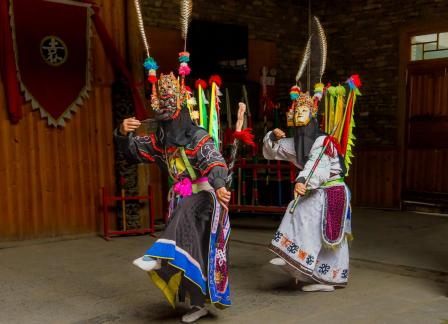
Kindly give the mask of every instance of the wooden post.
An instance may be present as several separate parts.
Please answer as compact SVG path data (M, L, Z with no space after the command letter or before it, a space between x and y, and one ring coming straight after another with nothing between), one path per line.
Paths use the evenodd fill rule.
M150 205L148 209L149 211L149 226L152 234L153 233L155 232L155 227L154 220L155 216L154 207L154 197L153 193L152 188L149 184L148 187L148 191L149 201Z
M277 161L277 172L278 190L278 200L279 198L278 205L281 206L282 204L282 182L281 165L281 161Z
M103 236L106 240L110 240L109 233L109 223L108 208L108 204L107 189L104 187L102 187L102 194L103 222L103 227L104 225L103 232Z
M123 230L125 231L127 230L126 217L126 210L125 193L125 189L123 188L121 189L122 207L122 214Z

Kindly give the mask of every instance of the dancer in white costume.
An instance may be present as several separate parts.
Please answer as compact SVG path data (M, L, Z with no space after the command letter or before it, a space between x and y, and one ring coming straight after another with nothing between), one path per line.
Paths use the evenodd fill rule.
M319 290L328 291L334 290L334 286L343 286L347 284L349 269L349 251L346 236L351 237L350 214L349 200L350 196L349 191L343 180L345 168L342 163L334 142L328 143L327 152L322 157L316 169L305 187L305 180L308 176L322 149L327 136L317 130L315 139L310 150L305 156L306 161L303 170L299 173L295 187L295 194L302 196L299 203L292 213L290 211L294 201L290 203L281 223L269 248L280 257L273 259L271 263L281 266L299 281L316 284L304 286L302 290L309 291ZM287 160L298 166L293 138L281 138L285 134L278 129L267 134L264 140L263 152L267 159ZM338 235L333 242L324 239L323 234L329 226L329 230L338 231ZM317 128L317 121L313 118L309 125ZM331 219L331 214L339 213ZM329 220L335 223L328 224ZM333 211L328 210L333 207Z
M263 154L266 159L288 161L294 164L300 171L295 184L294 193L297 198L289 204L282 221L269 247L278 257L270 261L273 265L280 266L298 281L304 282L303 291L332 291L337 287L343 287L347 284L349 273L349 250L348 241L352 238L351 223L350 192L344 181L350 162L352 142L353 110L360 83L358 76L352 76L347 82L350 88L348 99L345 100L346 89L342 86L332 87L318 83L315 88L313 97L302 91L298 85L309 59L311 39L309 40L296 79L296 85L292 87L290 93L292 105L287 114L288 126L294 126L294 136L288 139L282 130L276 129L266 134L263 144ZM321 42L322 59L320 72L321 79L325 68L326 46L324 33L319 21L315 18L319 37ZM324 121L326 133L320 129L317 117L319 101L325 95L325 112Z

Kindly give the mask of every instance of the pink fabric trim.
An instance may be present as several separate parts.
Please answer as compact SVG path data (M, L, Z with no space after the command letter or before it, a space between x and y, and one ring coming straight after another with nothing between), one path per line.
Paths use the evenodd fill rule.
M208 178L206 177L202 177L196 180L192 181L193 184L204 183L204 182L208 182Z
M194 184L203 183L208 181L208 177L202 177L198 179L193 181L192 182L190 178L185 178L179 181L174 184L173 189L174 193L180 196L184 197L191 196L193 192L192 191L192 185Z

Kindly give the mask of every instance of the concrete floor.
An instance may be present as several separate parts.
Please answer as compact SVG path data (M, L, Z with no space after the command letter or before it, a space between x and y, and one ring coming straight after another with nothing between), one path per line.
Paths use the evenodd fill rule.
M448 270L447 263L448 249L446 237L448 233L448 218L434 217L403 213L366 210L356 210L354 214L354 230L356 237L352 249L351 276L349 286L332 293L303 293L277 268L267 263L272 256L265 248L273 233L272 229L279 221L269 217L234 218L234 228L231 245L231 276L233 307L223 311L214 310L202 323L411 323L448 323ZM179 318L186 309L183 305L173 311L156 288L151 284L147 275L130 264L131 260L141 255L154 239L140 236L117 238L107 242L97 237L92 237L47 243L37 242L16 247L0 249L0 323L179 323ZM247 229L248 223L257 225L257 229Z
M448 233L448 217L435 216L406 212L387 210L361 209L354 209L352 223L354 238L350 252L352 260L364 260L389 265L415 268L437 272L448 272L448 241L446 237ZM256 216L248 214L233 220L232 226L237 228L264 230L258 232L253 243L260 242L264 244L272 239L272 235L281 220L282 215L270 216ZM250 238L245 238L236 231L234 239L244 242L252 242Z

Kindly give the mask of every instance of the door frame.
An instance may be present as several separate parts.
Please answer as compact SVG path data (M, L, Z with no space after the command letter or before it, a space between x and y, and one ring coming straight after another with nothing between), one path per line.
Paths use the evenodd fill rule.
M444 30L448 31L448 21L445 19L435 18L416 20L400 28L399 47L399 60L398 83L398 132L399 158L400 177L398 187L400 191L400 209L403 210L403 194L406 182L406 160L407 146L406 142L407 138L407 99L407 86L408 66L410 62L410 41L412 36L423 34L435 33Z

